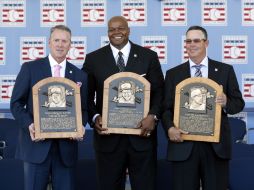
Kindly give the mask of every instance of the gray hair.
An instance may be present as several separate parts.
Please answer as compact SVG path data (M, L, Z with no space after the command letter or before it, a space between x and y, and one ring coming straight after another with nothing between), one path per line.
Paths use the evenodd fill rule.
M60 30L68 32L70 35L71 37L71 32L70 28L64 25L57 25L53 27L50 29L50 38L52 34L55 30Z

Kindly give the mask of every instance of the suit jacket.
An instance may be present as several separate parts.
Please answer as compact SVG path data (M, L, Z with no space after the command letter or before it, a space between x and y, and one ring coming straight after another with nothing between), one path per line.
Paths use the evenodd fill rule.
M227 101L226 108L222 109L221 124L220 143L211 143L214 150L219 157L227 159L231 158L231 133L230 128L227 117L227 114L235 114L239 112L243 109L245 104L241 94L233 67L230 65L215 61L208 58L208 78L214 81L223 86L223 91L227 97ZM164 112L162 117L163 125L166 134L168 139L168 129L173 126L173 120L175 95L175 91L176 85L187 78L191 77L190 70L190 66L188 61L180 65L167 71L166 75L163 106ZM193 145L193 141L185 141L182 143L175 143L168 140L168 151L167 158L171 161L182 161L187 159L191 153Z
M114 74L120 72L116 64L110 45L108 45L87 55L83 68L88 74L88 107L89 111L88 113L89 117L90 125L93 126L92 118L96 113L102 115L103 93L103 89L104 81L109 77ZM149 114L154 114L160 117L161 111L161 105L163 93L163 86L164 80L163 75L159 61L156 53L150 50L132 43L131 41L131 48L129 56L125 70L127 72L133 72L139 74L145 74L144 76L151 84L151 92L150 109ZM112 134L104 136L94 133L94 141L95 149L98 150L108 152L113 151L119 141L121 135ZM146 138L138 136L130 135L129 137L131 142L133 146L136 150L145 150L152 147L156 144L156 130L151 136L151 138ZM96 105L94 102L94 96L96 92Z
M48 77L52 76L48 57L46 57L41 59L29 62L23 64L19 73L16 80L11 99L11 111L15 119L19 122L20 126L19 141L16 153L16 157L25 161L33 163L40 163L44 161L47 156L50 147L53 140L47 139L43 141L35 142L31 141L29 130L28 128L31 123L33 123L33 108L32 91L32 87L39 81ZM87 78L86 74L72 64L67 61L66 66L65 77L75 82L82 82L82 85L80 89L81 93L82 121L83 125L85 126L87 122ZM77 143L75 140L63 139L58 139L59 147L61 156L63 161L67 166L71 166L76 162L77 158Z

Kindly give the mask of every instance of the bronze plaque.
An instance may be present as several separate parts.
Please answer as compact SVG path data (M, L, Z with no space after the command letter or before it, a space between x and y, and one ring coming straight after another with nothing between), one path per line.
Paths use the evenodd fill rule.
M82 131L83 131L81 110L80 91L80 87L74 82L68 79L64 78L53 77L49 77L40 81L33 86L33 110L34 114L35 136L36 139L47 138L63 138L82 137L83 135Z
M219 142L220 133L221 113L221 106L215 103L216 96L223 93L222 87L215 82L210 79L206 78L198 77L192 77L194 78L189 78L183 81L176 86L175 100L174 117L174 126L190 133L182 135L183 140L201 141L214 142Z
M136 128L137 124L148 114L150 102L150 84L144 77L132 72L122 72L113 75L108 78L104 81L103 103L102 124L102 128L108 128L108 133L131 134L138 135L141 133L141 129Z

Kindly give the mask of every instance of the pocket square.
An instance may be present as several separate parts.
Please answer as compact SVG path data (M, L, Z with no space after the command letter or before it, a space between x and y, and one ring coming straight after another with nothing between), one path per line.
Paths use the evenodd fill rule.
M77 84L80 88L82 86L82 82L77 82Z

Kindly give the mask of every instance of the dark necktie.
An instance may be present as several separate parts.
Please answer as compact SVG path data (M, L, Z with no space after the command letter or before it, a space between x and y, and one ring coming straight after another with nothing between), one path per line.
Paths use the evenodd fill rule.
M118 54L119 56L117 61L117 65L118 67L120 72L124 72L125 68L124 60L122 56L122 54L123 54L120 50Z
M196 69L194 76L197 77L202 77L202 74L201 69L202 65L200 64L192 66L193 67Z

